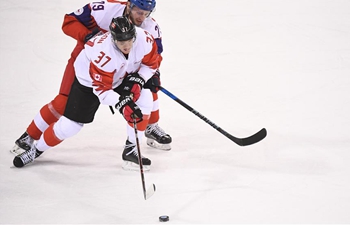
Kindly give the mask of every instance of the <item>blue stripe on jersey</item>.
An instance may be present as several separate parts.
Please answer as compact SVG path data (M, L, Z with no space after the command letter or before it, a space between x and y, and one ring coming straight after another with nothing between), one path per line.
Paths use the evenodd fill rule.
M160 38L156 38L158 39L155 39L158 49L158 54L161 54L163 51L162 40Z
M75 14L75 12L70 13L69 15L73 16L81 23L90 30L94 28L96 25L96 23L94 19L91 15L91 9L89 4L88 4L83 7L83 13L79 14L80 15Z

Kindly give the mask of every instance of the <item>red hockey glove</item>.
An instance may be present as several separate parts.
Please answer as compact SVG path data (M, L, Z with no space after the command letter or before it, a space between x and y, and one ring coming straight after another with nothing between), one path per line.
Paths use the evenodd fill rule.
M127 75L124 79L121 85L121 90L119 94L122 96L132 96L134 102L135 102L139 99L141 92L142 89L145 83L144 79L137 73L134 73Z
M144 86L144 88L150 89L153 93L157 93L159 91L159 87L161 86L160 76L160 72L157 70L153 76L148 80Z
M135 118L137 123L142 121L143 115L140 109L134 102L131 98L130 96L122 96L121 95L120 100L115 106L115 107L124 117L126 121L132 123L134 118Z

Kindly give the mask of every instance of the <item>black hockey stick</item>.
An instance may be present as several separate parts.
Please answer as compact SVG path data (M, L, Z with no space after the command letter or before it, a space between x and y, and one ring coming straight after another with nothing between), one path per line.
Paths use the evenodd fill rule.
M152 196L155 192L156 189L155 184L152 184L146 191L145 182L144 173L143 168L141 152L139 142L137 131L136 119L134 117L133 121L134 131L135 131L136 145L138 154L138 158L140 169L141 178L143 191L144 197L145 201L146 200Z
M222 134L237 144L241 146L245 146L253 144L258 142L265 138L267 134L267 132L265 128L263 128L258 132L251 136L243 138L240 138L233 136L221 128L204 116L184 102L171 93L163 87L159 86L159 89L168 96L177 102L185 108L194 114L207 123Z

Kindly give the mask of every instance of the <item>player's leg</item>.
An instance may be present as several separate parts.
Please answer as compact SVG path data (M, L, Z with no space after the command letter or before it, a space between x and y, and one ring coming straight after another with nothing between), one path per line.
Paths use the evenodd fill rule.
M83 124L75 122L66 118L66 117L62 116L58 121L51 124L43 133L39 139L30 149L15 157L13 163L15 167L22 167L34 161L34 159L38 157L45 151L52 147L56 146L64 140L76 134L80 131L83 126Z
M135 131L132 123L127 123L127 135L128 135L122 156L124 162L123 169L128 170L139 170L138 156L138 152L136 146L136 140ZM140 97L136 103L140 108L143 114L143 121L137 123L137 130L139 142L141 143L143 137L147 126L149 121L149 117L152 107L152 97L151 92L147 89L142 89ZM150 170L151 160L141 155L144 172Z
M27 164L32 162L45 151L52 147L56 146L64 140L75 135L83 128L83 124L92 122L94 118L95 114L99 107L100 103L97 96L93 94L92 88L90 88L83 86L75 79L70 92L67 102L66 108L63 114L57 122L51 123L49 127L43 132L39 139L30 149L15 157L13 162L16 167L22 167Z
M159 118L159 102L157 93L152 93L153 97L153 106L151 114L148 125L145 132L145 135L147 139L147 144L152 147L155 148L163 150L170 150L171 148L170 144L172 140L171 136L164 131L158 124Z
M10 151L16 155L18 155L25 151L29 150L33 144L34 140L38 140L43 132L49 127L49 125L55 122L60 118L63 113L65 109L67 100L67 96L69 95L70 89L74 80L75 74L73 65L77 56L81 51L83 49L83 45L78 43L75 48L72 52L65 69L60 88L59 94L49 103L43 106L31 122L24 133L15 141L15 145Z

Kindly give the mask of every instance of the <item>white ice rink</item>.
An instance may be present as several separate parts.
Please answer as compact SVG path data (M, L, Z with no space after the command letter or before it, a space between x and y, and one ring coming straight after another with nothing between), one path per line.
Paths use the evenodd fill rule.
M238 146L160 91L161 116L160 125L173 137L172 150L168 152L151 149L142 139L141 152L152 160L152 169L145 174L146 186L155 184L158 190L148 201L143 200L140 173L123 171L121 156L126 137L125 122L121 115L112 115L107 106L101 106L93 123L88 125L78 134L46 152L32 164L20 169L12 167L13 156L9 151L15 141L25 130L39 109L57 94L66 63L75 44L73 39L64 35L61 29L64 14L72 12L86 4L85 0L28 1L2 0L0 4L0 63L1 67L0 96L0 224L159 224L158 217L167 214L171 220L166 224L228 224L263 223L267 224L350 223L350 0L157 0L157 11L153 14L163 31L164 59L161 69L162 85L171 92L232 135L240 137L249 136L265 126L269 135L260 143L245 147Z

